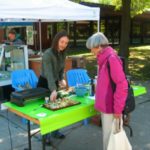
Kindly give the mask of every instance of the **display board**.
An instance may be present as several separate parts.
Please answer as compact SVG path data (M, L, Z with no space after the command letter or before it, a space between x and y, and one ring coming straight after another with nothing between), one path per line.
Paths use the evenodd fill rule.
M5 45L0 45L0 86L9 85L11 84L11 72L15 70L24 69L28 69L28 53L27 46L25 45L17 45L13 46L11 45L7 45L3 44Z
M6 45L2 45L0 49L0 55L1 53L0 57L1 59L0 67L0 71L12 71L20 69L28 69L28 57L27 46L25 45L18 46Z

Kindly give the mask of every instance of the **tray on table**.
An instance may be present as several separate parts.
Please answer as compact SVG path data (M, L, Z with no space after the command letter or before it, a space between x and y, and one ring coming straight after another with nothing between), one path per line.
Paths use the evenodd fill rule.
M82 102L74 101L76 100L72 100L68 98L64 98L60 99L61 98L58 99L54 102L48 102L50 103L43 104L43 107L47 108L47 109L55 111L53 110L59 110L64 108L69 107L80 104Z

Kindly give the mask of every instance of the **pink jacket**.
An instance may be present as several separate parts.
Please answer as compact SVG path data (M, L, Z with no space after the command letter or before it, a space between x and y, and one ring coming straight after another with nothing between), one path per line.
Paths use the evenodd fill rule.
M99 66L97 84L96 89L96 93L95 108L99 111L110 114L110 113L114 113L118 114L122 113L123 107L124 109L125 102L127 95L128 84L124 73L122 65L122 61L119 58L116 53L112 48L108 46L100 52L97 56L98 66ZM113 81L116 85L116 89L114 93L113 93L108 70L108 66L107 64L109 60L110 71L111 77Z

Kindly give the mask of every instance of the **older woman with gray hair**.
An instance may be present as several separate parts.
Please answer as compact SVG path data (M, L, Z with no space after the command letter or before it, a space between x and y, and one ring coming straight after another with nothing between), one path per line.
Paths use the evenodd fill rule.
M122 63L122 62L113 48L109 46L109 44L108 40L104 34L100 32L98 32L89 37L86 43L87 48L90 49L93 54L96 55L97 59L98 67L98 76L96 89L95 98L95 109L101 112L102 127L103 137L103 150L107 150L108 142L110 134L112 127L112 125L114 118L119 119L121 118L123 109L125 105L125 101L127 96L128 88L128 84L123 70ZM112 86L112 81L115 83L116 87L115 88L115 92Z

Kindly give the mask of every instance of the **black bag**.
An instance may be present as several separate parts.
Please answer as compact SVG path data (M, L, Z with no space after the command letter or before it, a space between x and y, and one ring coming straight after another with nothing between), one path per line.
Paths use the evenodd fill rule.
M133 132L131 126L129 124L130 118L130 114L135 108L135 100L134 96L133 89L130 84L128 80L127 79L128 83L128 94L127 96L125 105L122 113L123 114L122 118L123 116L123 124L129 128L130 130L130 136L133 136ZM113 81L111 77L110 71L110 67L109 60L107 64L108 68L108 71L111 83L111 84L113 91L114 92L115 92L116 86L116 85Z
M123 114L127 114L131 112L135 109L135 100L134 96L133 89L130 85L128 81L128 93L125 106L123 112Z

